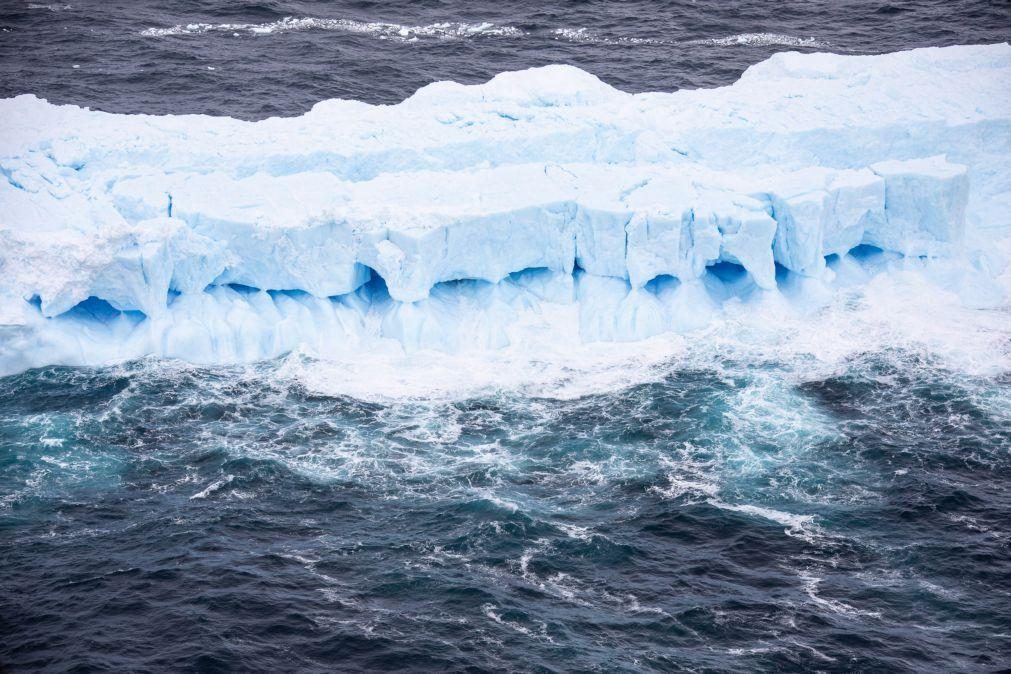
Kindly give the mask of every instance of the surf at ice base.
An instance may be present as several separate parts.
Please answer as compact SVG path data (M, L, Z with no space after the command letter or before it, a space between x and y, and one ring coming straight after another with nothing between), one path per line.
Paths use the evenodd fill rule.
M694 333L737 306L767 307L772 296L813 317L844 287L910 264L969 307L1001 306L1011 196L1011 46L999 45L916 50L876 56L781 53L749 69L735 85L720 89L629 95L574 67L556 66L501 74L483 85L431 84L396 106L373 106L353 101L324 101L302 116L252 122L197 116L112 115L22 96L0 102L5 127L0 142L0 373L53 364L104 364L151 354L203 363L248 362L300 349L321 356L371 350L388 342L409 352L501 349L535 331L565 343L641 340L668 332Z

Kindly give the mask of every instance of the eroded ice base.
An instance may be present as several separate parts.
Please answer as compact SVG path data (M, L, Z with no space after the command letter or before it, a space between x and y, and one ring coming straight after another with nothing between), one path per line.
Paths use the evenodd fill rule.
M118 310L94 298L53 319L31 311L21 326L5 326L0 359L13 371L54 363L98 364L155 355L207 364L251 362L291 353L342 365L325 371L331 380L323 387L368 398L368 393L395 395L430 389L479 389L520 382L552 381L552 387L574 375L590 387L599 379L638 377L627 370L630 360L646 367L678 356L689 342L702 342L726 355L787 358L803 355L815 359L802 369L834 363L865 348L890 348L913 343L930 351L937 343L950 358L983 359L982 372L1011 365L1006 347L1011 328L999 307L1011 286L1011 273L995 277L988 258L924 260L863 246L846 255L828 257L823 278L814 278L779 268L774 290L761 289L741 266L725 263L709 267L696 282L686 283L664 275L639 288L620 278L537 269L512 274L498 283L470 280L436 284L428 298L410 304L393 300L382 282L375 280L344 296L322 299L300 291L262 291L243 286L213 286L205 292L176 296L157 318ZM973 361L958 367L977 369Z

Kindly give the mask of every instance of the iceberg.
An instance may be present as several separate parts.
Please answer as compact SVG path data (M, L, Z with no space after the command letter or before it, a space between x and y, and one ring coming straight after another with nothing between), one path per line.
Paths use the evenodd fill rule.
M183 358L198 363L247 362L302 349L326 355L386 339L405 350L495 349L510 343L513 327L551 313L569 317L567 329L584 341L633 341L703 326L728 298L757 301L801 287L828 289L868 246L911 259L979 266L990 240L1007 238L1011 222L1011 45L929 48L869 57L782 52L748 69L736 84L718 89L630 95L570 65L502 73L483 85L436 82L392 107L339 100L323 101L302 116L253 122L201 116L118 115L50 103L28 95L0 101L0 343L0 375L49 364L100 364L147 355Z

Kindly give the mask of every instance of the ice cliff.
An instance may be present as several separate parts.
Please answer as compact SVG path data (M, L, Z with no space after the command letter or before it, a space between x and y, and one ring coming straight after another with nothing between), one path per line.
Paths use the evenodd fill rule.
M408 350L503 346L524 316L572 309L572 330L582 340L631 340L700 326L725 300L779 292L784 282L830 289L835 276L870 246L909 259L952 259L980 278L1000 263L985 244L1007 236L1011 217L1011 46L1000 45L917 50L877 56L781 53L749 69L734 86L711 90L628 95L573 67L557 66L501 74L483 85L431 84L396 106L372 106L355 101L325 100L300 117L247 122L225 118L107 114L22 96L0 103L0 374L52 363L101 363L153 353L208 363L269 358L301 346L322 353L388 337Z

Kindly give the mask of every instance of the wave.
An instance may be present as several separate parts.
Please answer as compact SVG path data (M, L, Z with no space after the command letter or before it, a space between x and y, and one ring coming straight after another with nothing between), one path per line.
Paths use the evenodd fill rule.
M515 38L538 35L509 25L500 25L490 22L442 22L413 26L391 22L365 21L344 18L286 17L275 21L262 23L197 23L179 24L169 27L150 27L141 31L141 35L148 37L167 37L221 32L237 34L267 35L277 33L309 31L332 31L372 36L383 40L414 41L422 39L455 40L479 37L500 37ZM773 33L744 33L721 37L682 41L669 39L605 35L584 27L570 28L564 27L550 30L547 34L554 39L567 42L612 45L677 46L766 46L827 47L828 43L812 37L802 37Z
M830 46L828 42L819 40L813 37L800 37L783 34L761 32L763 33L742 33L719 38L714 38L693 40L683 43L690 45L719 46L781 46L823 48Z
M680 43L676 41L653 38L646 38L622 36L606 36L584 27L579 28L558 28L551 31L551 35L558 40L577 43L604 44L656 45L675 45Z
M660 46L783 46L817 48L824 48L831 45L827 42L811 37L801 37L783 34L762 32L758 33L744 33L714 38L695 39L686 41L658 38L650 38L603 35L587 28L558 28L550 31L555 39L569 42L599 44L614 44Z
M414 26L385 22L371 22L348 19L333 19L306 17L286 17L275 21L264 23L199 23L181 24L166 28L147 28L140 33L149 37L159 37L198 34L217 32L244 33L258 35L315 30L371 35L379 38L407 41L423 38L438 39L461 39L478 36L518 36L524 33L513 26L501 26L488 22L474 23L442 22L419 26Z
M44 9L53 12L65 11L72 9L72 6L68 4L61 4L55 3L51 4L35 3L30 3L25 7L28 9Z

